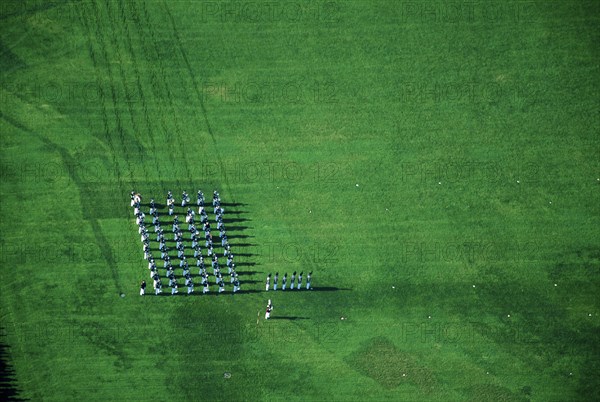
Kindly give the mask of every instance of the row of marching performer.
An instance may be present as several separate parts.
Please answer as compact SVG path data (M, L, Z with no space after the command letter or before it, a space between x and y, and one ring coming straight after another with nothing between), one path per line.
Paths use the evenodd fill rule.
M174 211L175 200L173 196L171 191L168 191L166 203L169 211L169 215L173 215ZM203 192L200 190L198 190L197 195L197 207L204 207L205 198ZM220 198L219 193L215 190L213 193L213 199L212 204L215 209L220 206ZM181 207L185 207L189 205L190 201L190 197L185 190L182 195ZM132 194L133 197L133 191Z

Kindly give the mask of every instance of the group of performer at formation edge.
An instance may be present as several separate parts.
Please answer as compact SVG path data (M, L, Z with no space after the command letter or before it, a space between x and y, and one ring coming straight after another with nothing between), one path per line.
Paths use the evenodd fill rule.
M185 221L188 225L193 253L204 293L208 293L210 289L209 276L205 265L204 258L200 244L201 233L196 224L197 214L203 231L207 257L211 259L214 281L219 293L225 292L225 283L219 262L219 258L214 248L211 227L206 211L204 195L201 190L197 192L197 213L191 208L189 195L184 191L182 195L181 207L187 207ZM131 191L131 202L143 247L144 259L148 261L148 266L156 295L162 293L163 286L156 263L150 248L150 237L145 220L146 215L141 211L141 195ZM240 291L240 282L235 268L234 257L227 236L223 220L224 210L221 206L220 194L215 190L213 194L212 204L224 258L225 258L233 293ZM179 283L166 244L166 239L154 198L150 202L149 214L152 218L152 223L165 269L165 277L169 280L168 285L171 289L171 295L178 294ZM194 293L194 282L186 256L183 235L178 216L174 216L172 225L173 239L176 244L177 256L182 273L183 282L187 289L187 294ZM301 289L303 272L298 274L294 271L290 279L290 289ZM167 203L169 217L174 214L175 200L170 190L167 195ZM279 273L275 273L273 280L273 290L277 290L279 278ZM306 289L311 289L311 279L312 271L306 276ZM282 290L286 290L287 282L287 273L282 276ZM267 275L266 282L266 292L271 288L271 274ZM140 296L145 294L146 282L142 281L140 287Z

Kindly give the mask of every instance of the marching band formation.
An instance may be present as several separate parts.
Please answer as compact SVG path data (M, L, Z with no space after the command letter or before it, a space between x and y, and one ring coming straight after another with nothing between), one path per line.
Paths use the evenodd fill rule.
M214 281L219 293L225 292L225 280L222 273L218 255L214 248L211 226L205 206L204 194L198 190L196 205L198 212L191 206L189 194L182 192L181 207L187 209L185 220L189 234L194 261L189 262L185 254L184 236L177 214L173 219L172 224L161 223L160 214L153 198L150 202L149 214L152 218L152 222L163 264L164 274L173 295L178 293L180 284L187 287L187 294L194 293L194 279L189 264L195 264L203 293L208 293L210 289L210 281L205 262L205 256L201 245L202 231L204 234L204 248L207 260L210 260ZM163 285L157 264L151 252L149 231L146 225L146 215L141 209L141 195L131 191L131 201L143 248L144 257L148 262L148 267L156 296L162 292ZM222 250L222 258L226 259L227 273L233 293L240 291L240 282L235 269L234 256L228 241L223 219L225 210L221 206L221 201L218 191L213 191L212 205ZM170 256L163 224L171 227L178 261L178 267L181 271L181 275L176 275L174 266ZM174 215L175 200L170 190L167 195L166 203L169 217ZM142 281L140 288L140 296L145 294L146 282Z
M218 191L213 191L212 206L222 254L221 261L226 258L227 273L222 272L219 257L214 245L211 224L206 211L204 194L199 189L197 193L196 206L192 206L190 196L183 190L180 207L186 208L185 223L180 223L178 214L168 223L162 218L154 199L150 199L148 214L150 215L164 271L164 278L168 280L171 295L179 294L179 286L186 287L188 295L193 293L195 285L190 264L198 268L197 282L202 288L203 295L210 292L211 280L205 264L205 258L210 261L214 285L219 293L225 292L225 276L229 275L229 284L233 293L240 291L240 283L234 262L234 255L229 244L223 218L225 211L221 206L221 200ZM147 260L155 295L163 294L163 283L158 266L152 253L150 236L146 221L146 215L141 208L142 196L132 190L131 201L143 248L144 259ZM289 290L302 289L303 272L291 274ZM168 190L166 202L169 217L175 214L175 200L172 193ZM173 257L173 262L169 251L174 248L167 246L166 228L173 233L172 241L178 257ZM184 243L184 232L180 227L186 224L191 244L188 248L192 253L186 256L186 247ZM270 298L266 306L265 319L269 320L273 307ZM279 282L279 271L273 276L272 290L277 291ZM311 290L312 271L306 275L306 289ZM288 285L288 274L284 273L281 290L285 291ZM265 291L271 290L271 274L267 274ZM142 281L140 287L140 296L145 295L146 282ZM180 275L175 274L181 268ZM202 232L204 239L202 247Z

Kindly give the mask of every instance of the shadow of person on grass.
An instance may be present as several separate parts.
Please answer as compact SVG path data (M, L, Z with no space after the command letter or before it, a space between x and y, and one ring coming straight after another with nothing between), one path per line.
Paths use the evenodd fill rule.
M233 206L231 207L240 206L245 206L250 205L246 203L236 202L221 202L221 206Z
M242 218L223 218L223 223L224 223L226 228L227 228L227 224L231 223L235 223L242 222L250 221L252 219Z
M347 288L329 287L311 287L310 291L348 291L352 290L351 288Z

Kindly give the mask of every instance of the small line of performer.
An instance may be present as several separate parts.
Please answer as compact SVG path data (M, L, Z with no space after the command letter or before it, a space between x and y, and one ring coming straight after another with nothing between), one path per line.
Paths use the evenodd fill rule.
M298 276L296 271L294 271L291 276L290 285L289 289L292 290L296 289L299 290L302 288L303 272L299 272ZM312 270L306 277L306 281L305 290L311 290L312 288L311 282L312 278ZM279 274L280 273L276 272L273 278L273 285L272 289L276 291L278 287L279 278ZM281 290L285 291L287 287L288 274L286 272L282 278L282 285ZM268 291L271 289L271 275L270 272L267 276L265 286L265 290ZM297 283L295 282L297 277Z

